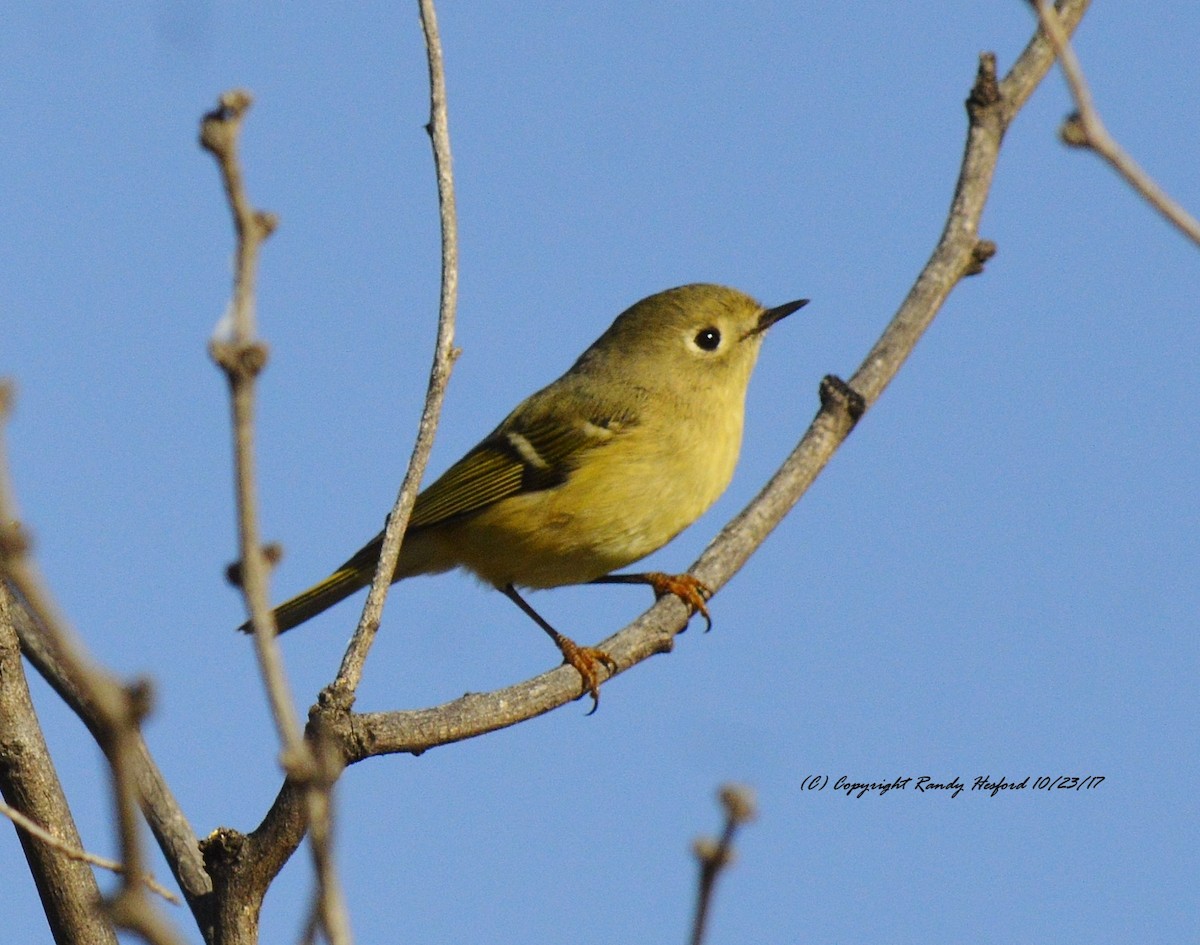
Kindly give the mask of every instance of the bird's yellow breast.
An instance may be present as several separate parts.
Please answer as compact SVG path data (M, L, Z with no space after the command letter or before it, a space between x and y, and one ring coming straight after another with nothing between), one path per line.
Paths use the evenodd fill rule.
M677 413L670 424L642 423L629 426L596 450L559 485L547 489L510 496L461 520L406 538L401 574L426 573L462 566L497 588L509 584L540 589L585 582L624 567L657 550L694 521L719 497L730 481L739 455L742 431L741 403L731 410L710 402L704 411Z

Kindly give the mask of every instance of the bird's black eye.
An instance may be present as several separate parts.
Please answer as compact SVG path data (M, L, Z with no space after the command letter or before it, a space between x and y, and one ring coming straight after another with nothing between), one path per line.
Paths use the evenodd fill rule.
M705 351L713 351L717 349L721 341L721 333L716 327L708 327L700 331L695 337L694 342L701 349Z

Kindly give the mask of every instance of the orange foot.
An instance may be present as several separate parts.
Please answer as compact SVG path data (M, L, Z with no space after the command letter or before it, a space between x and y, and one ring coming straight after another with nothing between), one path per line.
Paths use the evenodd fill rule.
M698 579L689 574L670 575L662 572L649 572L643 575L658 599L669 593L680 599L688 608L689 616L698 612L706 619L706 632L712 629L712 621L705 603L712 595L711 589Z
M560 634L555 640L563 655L565 664L571 665L578 671L582 679L582 688L580 694L589 693L593 700L593 706L588 715L593 714L598 708L601 681L599 669L602 664L606 668L608 678L614 675L618 668L616 662L604 651L596 648L579 645L569 638Z

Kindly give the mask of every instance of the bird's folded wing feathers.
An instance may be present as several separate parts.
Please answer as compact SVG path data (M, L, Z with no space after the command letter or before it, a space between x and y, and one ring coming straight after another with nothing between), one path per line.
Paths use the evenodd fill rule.
M605 405L593 404L569 417L532 409L518 418L508 420L449 469L417 498L409 528L421 528L476 511L509 496L551 488L563 483L585 454L610 442L635 421L630 410L605 409Z

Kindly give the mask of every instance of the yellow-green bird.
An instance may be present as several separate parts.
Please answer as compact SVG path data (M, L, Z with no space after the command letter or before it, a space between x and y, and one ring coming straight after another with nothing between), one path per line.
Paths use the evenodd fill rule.
M699 517L725 491L740 453L747 386L767 329L808 302L802 299L768 309L741 291L713 284L690 284L651 295L624 311L560 378L520 403L494 430L417 497L392 581L462 567L504 593L552 637L566 661L581 673L583 688L598 702L601 663L613 672L615 664L604 651L579 645L550 626L520 595L517 588L539 589L579 583L646 583L660 595L672 592L706 617L707 588L689 575L611 574L660 548ZM383 543L381 532L324 580L274 609L279 633L308 620L371 582Z

